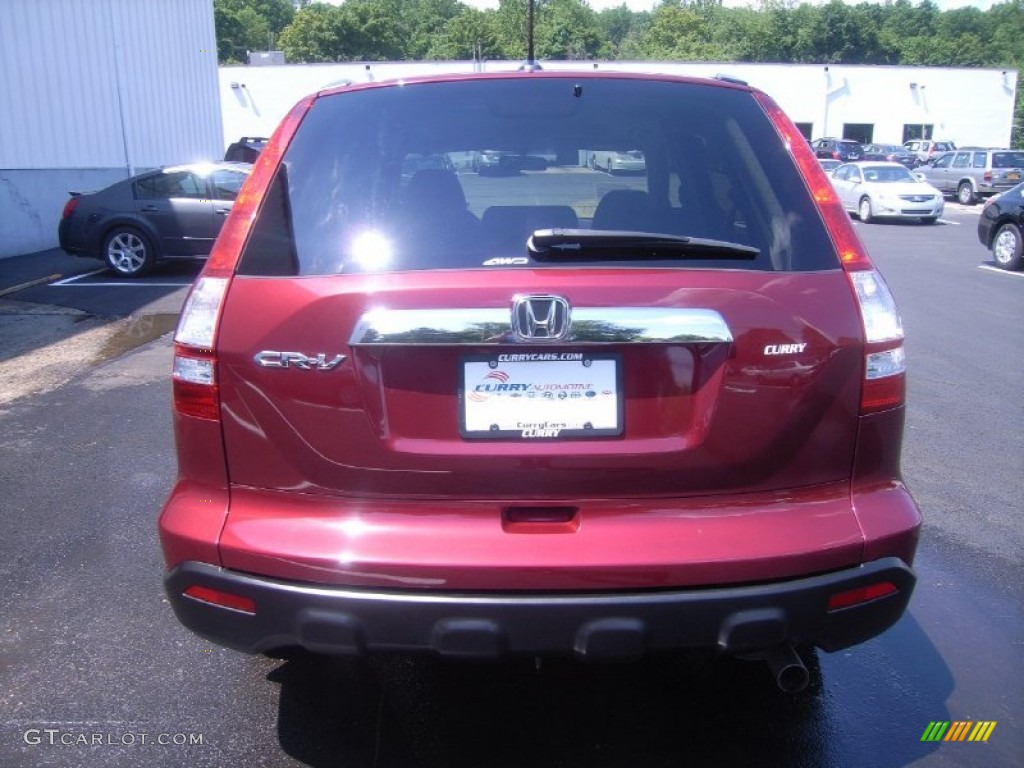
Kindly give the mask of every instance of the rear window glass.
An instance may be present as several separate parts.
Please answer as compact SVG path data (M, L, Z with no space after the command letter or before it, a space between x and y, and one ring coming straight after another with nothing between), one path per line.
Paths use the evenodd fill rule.
M203 199L209 196L205 180L190 172L184 171L165 172L140 179L135 182L136 198L143 200L153 200L179 198Z
M992 158L992 168L1009 168L1024 167L1024 151L1020 152L994 152Z
M573 266L668 266L771 270L818 270L838 267L834 249L792 157L749 92L711 85L619 78L540 77L525 79L485 79L372 87L318 98L302 122L267 193L241 260L240 273L258 275L305 275L454 268L566 266L566 261L534 262L526 241L538 230L654 233L727 242L758 251L754 258L661 255L620 253L610 248L572 255Z

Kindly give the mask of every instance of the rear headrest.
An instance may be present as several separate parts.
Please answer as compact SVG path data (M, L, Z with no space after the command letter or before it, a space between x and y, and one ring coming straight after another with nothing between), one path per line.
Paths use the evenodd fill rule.
M602 197L595 211L591 227L596 230L650 230L655 217L655 211L649 193L639 190L612 190Z
M421 169L412 176L406 189L404 199L407 206L424 209L443 210L464 210L468 207L465 194L455 173L449 170L437 169Z

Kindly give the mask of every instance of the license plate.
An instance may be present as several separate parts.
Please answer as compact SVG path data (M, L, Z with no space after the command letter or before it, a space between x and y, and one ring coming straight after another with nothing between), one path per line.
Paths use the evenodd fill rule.
M1021 174L1018 172L1009 172L1006 174L1006 178L1011 181L1016 181L1021 178Z
M576 439L617 436L622 434L621 360L618 355L562 352L530 352L468 357L462 360L461 405L461 435L473 439L534 440Z

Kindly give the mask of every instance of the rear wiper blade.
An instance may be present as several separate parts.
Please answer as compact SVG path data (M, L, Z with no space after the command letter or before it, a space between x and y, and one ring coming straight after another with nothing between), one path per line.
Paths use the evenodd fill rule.
M754 260L759 254L759 249L731 242L658 233L611 230L567 229L537 229L527 241L527 248L531 256L537 261L567 261L598 258L611 259L676 259L688 257L702 259Z

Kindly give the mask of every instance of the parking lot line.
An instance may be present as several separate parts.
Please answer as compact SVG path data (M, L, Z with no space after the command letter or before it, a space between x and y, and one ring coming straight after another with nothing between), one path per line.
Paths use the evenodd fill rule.
M52 283L53 286L64 287L189 287L191 282L182 283L168 282L142 282L134 280L123 280L108 282L93 282L78 284L78 281L88 277L109 272L104 268L71 277Z
M1012 277L1020 278L1024 278L1024 271L1013 271L1001 269L1000 268L985 264L978 265L978 269Z

